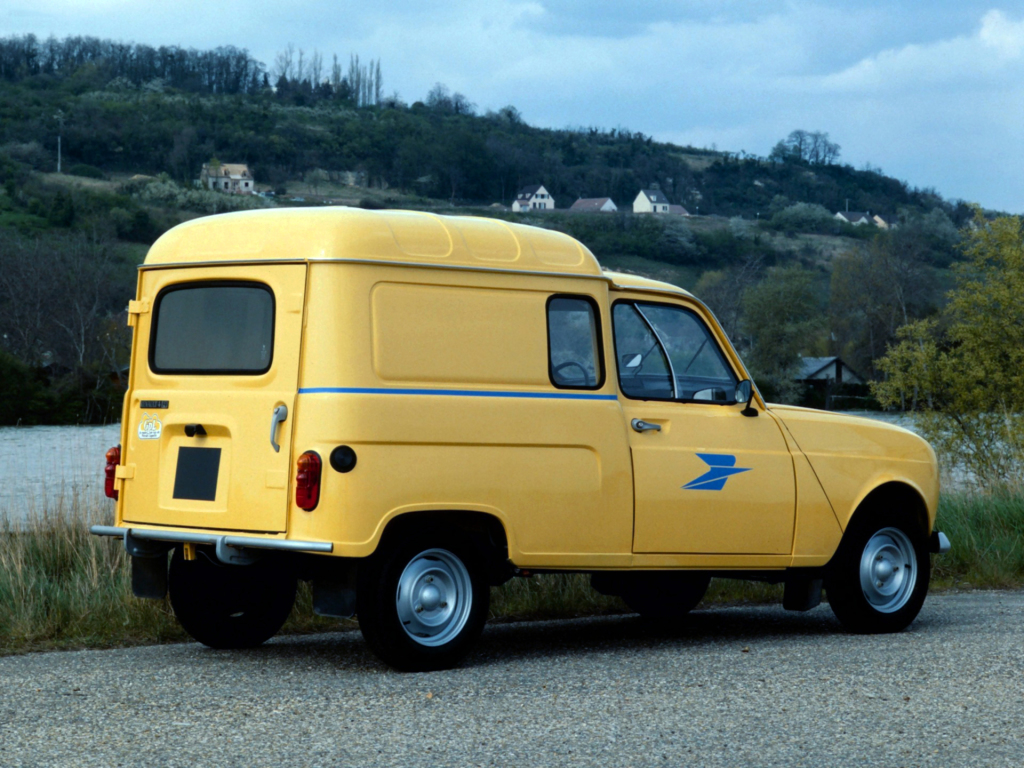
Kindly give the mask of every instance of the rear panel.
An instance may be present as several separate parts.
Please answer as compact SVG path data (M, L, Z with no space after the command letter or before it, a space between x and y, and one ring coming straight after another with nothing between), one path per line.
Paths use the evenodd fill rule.
M124 463L130 478L123 483L123 522L259 532L286 531L291 438L299 366L306 274L306 265L269 265L265 266L217 266L142 271L132 366L132 385L126 404ZM279 422L271 435L276 410Z

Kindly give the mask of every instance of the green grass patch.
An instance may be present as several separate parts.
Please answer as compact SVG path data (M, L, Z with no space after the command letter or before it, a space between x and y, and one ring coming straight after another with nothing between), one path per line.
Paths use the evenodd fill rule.
M89 504L73 499L44 511L30 528L0 522L0 654L56 649L99 648L185 641L189 639L176 622L168 601L141 600L131 595L130 561L119 542L89 535L89 524L109 524L109 508L103 501ZM985 494L948 494L942 498L937 526L951 537L952 552L934 558L933 584L934 588L1019 588L1024 586L1024 492L1003 489ZM491 592L491 618L495 620L553 619L627 612L626 606L617 598L603 596L591 589L586 574L543 574L511 581ZM703 604L781 602L782 586L714 578ZM301 584L297 604L282 632L296 634L355 628L355 622L319 617L313 614L310 588Z

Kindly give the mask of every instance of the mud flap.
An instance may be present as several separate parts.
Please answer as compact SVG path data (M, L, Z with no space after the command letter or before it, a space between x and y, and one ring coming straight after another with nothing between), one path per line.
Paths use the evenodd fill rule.
M313 591L313 608L317 615L341 618L352 618L356 612L356 565L352 563L340 563L326 572L319 573L312 581Z
M157 556L132 556L132 590L135 597L151 599L163 599L167 592L167 560L166 551Z
M783 599L783 606L785 610L794 611L806 611L818 606L821 602L823 581L821 578L812 578L800 577L786 580Z

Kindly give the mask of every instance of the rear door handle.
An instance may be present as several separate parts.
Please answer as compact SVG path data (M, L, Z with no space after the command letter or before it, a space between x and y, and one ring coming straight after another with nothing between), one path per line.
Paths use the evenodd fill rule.
M661 431L661 426L657 424L646 422L637 418L631 420L631 425L634 430L638 432L655 431Z
M275 452L280 452L280 446L276 440L277 429L280 423L286 421L288 413L287 406L282 404L274 408L270 431L270 442Z

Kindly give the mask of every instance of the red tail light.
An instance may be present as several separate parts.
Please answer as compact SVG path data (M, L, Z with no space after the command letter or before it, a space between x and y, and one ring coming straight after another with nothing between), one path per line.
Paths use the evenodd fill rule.
M296 505L302 509L309 511L313 510L319 502L322 461L317 453L310 451L299 456L297 463L298 469L296 477Z
M120 446L116 446L108 450L106 454L105 481L105 496L116 500L119 496L119 492L115 487L116 467L120 464L121 456Z

